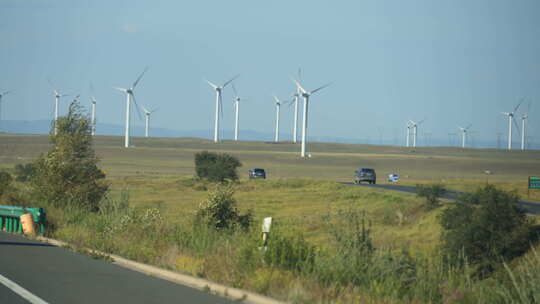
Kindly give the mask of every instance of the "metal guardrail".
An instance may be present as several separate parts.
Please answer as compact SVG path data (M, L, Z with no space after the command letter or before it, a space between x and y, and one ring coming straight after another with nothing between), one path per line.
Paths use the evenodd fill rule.
M8 206L0 205L0 231L12 232L19 233L23 232L20 216L28 213L32 215L33 220L36 225L39 234L42 235L45 233L46 221L46 211L42 208L23 207L15 206Z

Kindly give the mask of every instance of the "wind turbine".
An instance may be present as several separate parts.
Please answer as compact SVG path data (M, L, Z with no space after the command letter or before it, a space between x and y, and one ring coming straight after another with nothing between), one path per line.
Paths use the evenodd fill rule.
M148 69L148 67L146 67L142 73L139 76L130 88L126 89L127 88L116 88L116 89L125 93L127 98L126 103L126 114L125 137L125 147L129 149L130 131L130 108L131 102L132 100L135 104L138 115L140 119L140 112L134 94L134 90L137 85L141 79Z
M60 94L59 90L57 89L53 89L53 91L55 98L54 117L54 135L57 135L58 132L57 127L58 114L59 106L59 101L61 97L69 96L69 94ZM54 87L51 81L49 79L49 83Z
M282 102L278 97L274 95L274 98L276 106L276 121L275 138L275 142L278 142L279 140L279 131L280 113L280 109Z
M13 91L7 90L9 91L5 91L1 93L0 94L0 123L2 119L2 110L1 112L2 104L2 100L5 95L7 95ZM1 127L0 126L0 131L2 131Z
M156 109L154 109L150 111L148 110L143 106L141 106L143 110L145 113L145 137L149 137L149 125L150 115L158 110Z
M410 141L411 125L411 121L409 121L411 120L407 121L406 126L407 130L406 139L406 147L409 147L410 145Z
M237 75L232 78L223 84L224 85L219 86L207 80L206 81L216 92L216 98L215 119L214 141L214 142L218 143L219 139L219 113L221 112L222 115L222 92L225 87L234 80L240 76L238 75Z
M418 125L419 125L425 121L425 119L422 120L418 122L414 122L416 121L409 120L410 126L413 130L413 147L416 147L417 137L417 129Z
M521 120L522 118L522 126L521 150L525 150L526 131L526 126L528 118L528 114L530 110L531 103L530 100L528 104L527 111L522 115Z
M302 133L301 156L301 157L305 157L305 150L307 130L308 109L309 99L311 95L331 85L331 83L329 83L318 88L314 90L310 91L305 90L297 80L293 79L293 80L297 86L297 87L300 91L304 100L303 118Z
M513 119L514 116L516 111L517 111L524 100L525 99L521 99L521 100L512 112L501 112L501 114L508 116L509 120L509 124L508 143L508 150L511 150L512 148L512 122L514 122L514 123L519 130L519 128L516 123Z
M91 105L91 135L93 136L95 135L96 125L96 103L97 101L93 94L94 94L93 86L94 85L90 84L90 88L92 96L90 97Z
M241 100L242 100L239 96L235 87L233 83L232 86L235 95L233 99L233 106L235 109L235 117L234 136L234 140L237 141L238 141L239 126L239 105Z
M293 143L297 143L297 134L298 116L298 112L299 100L301 95L301 91L297 85L294 95L293 93L293 99L292 104L294 104L294 115L293 136ZM299 67L298 72L298 81L302 81L301 73L301 69Z
M468 125L468 126L464 128L459 126L457 127L461 130L462 134L462 148L465 148L466 144L466 140L467 134L468 129L473 125L471 124Z

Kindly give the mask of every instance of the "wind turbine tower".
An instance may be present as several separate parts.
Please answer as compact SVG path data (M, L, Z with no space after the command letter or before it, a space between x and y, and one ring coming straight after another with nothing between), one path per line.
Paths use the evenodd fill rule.
M417 139L417 133L418 125L420 125L425 119L418 122L417 122L410 120L410 126L412 127L413 131L413 147L416 147Z
M134 90L137 85L141 79L148 69L148 67L146 67L133 84L130 88L115 88L118 90L126 93L126 112L125 135L125 141L124 146L129 149L130 141L130 117L131 119L130 111L131 101L135 102L136 111L140 119L140 112L134 94Z
M219 123L220 111L222 115L222 92L225 87L234 80L240 76L236 74L236 76L232 78L223 84L224 85L219 86L207 80L205 81L215 90L216 94L216 98L215 117L214 141L216 144L219 140Z
M462 134L462 148L465 148L466 144L466 140L467 134L468 129L473 125L471 124L468 125L468 126L464 128L459 126L457 127L461 130Z
M409 121L411 120L407 121L406 126L407 130L406 137L406 147L409 147L410 145L410 141L411 125L411 121Z
M239 128L239 106L241 99L239 96L235 87L233 83L232 86L235 95L233 99L233 106L235 110L235 116L234 135L234 140L237 141L238 141Z
M0 93L0 124L2 120L2 101L4 96L12 92L8 90L9 91L7 91ZM2 131L1 124L0 126L0 131Z
M525 150L525 146L526 146L525 142L527 137L526 138L527 122L528 118L528 114L530 110L531 102L529 101L528 105L527 112L524 113L521 118L522 119L522 123L521 150Z
M280 115L280 111L281 103L282 103L279 99L279 98L274 95L274 98L276 106L276 119L275 138L275 142L278 142L279 140L279 129Z
M59 111L59 101L61 97L70 96L67 94L60 94L60 92L56 89L53 90L53 91L55 98L54 117L54 133L56 136L58 132L57 127L57 123Z
M514 117L516 111L518 110L523 101L523 98L514 109L512 112L501 112L501 114L508 116L509 120L509 124L508 143L508 150L511 150L512 148L512 122L514 122L514 123L519 130L517 123L513 120L513 116Z
M293 143L297 143L297 135L298 117L298 113L299 101L301 94L301 92L297 85L294 95L293 93L294 112L294 116L293 135ZM301 73L301 69L299 67L298 72L298 81L302 81Z
M158 110L156 109L154 109L150 111L148 110L143 106L142 107L142 108L145 113L145 137L149 138L149 125L150 115Z
M96 103L97 101L93 95L91 98L91 135L93 136L95 135L96 125Z
M308 91L304 89L298 81L293 79L293 80L297 86L297 87L300 91L304 100L303 118L302 131L301 155L301 157L305 157L306 144L307 130L308 119L309 99L311 95L331 85L331 83L329 83L318 88L312 91Z

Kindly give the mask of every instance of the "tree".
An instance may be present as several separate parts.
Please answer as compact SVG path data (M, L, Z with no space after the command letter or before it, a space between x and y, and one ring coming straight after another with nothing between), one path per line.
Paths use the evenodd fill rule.
M443 229L441 237L442 241L442 252L447 259L448 264L459 265L467 263L477 266L480 275L490 273L496 266L504 260L510 260L523 254L527 251L534 237L532 223L527 217L524 210L518 206L519 198L515 192L507 192L498 189L492 185L486 185L473 193L464 195L459 198L457 203L443 212L440 217L441 224Z
M54 135L54 125L51 130L50 140L53 146L45 155L41 155L33 164L35 172L30 178L31 186L38 199L55 206L62 207L77 205L97 212L99 202L108 189L108 184L104 181L105 175L97 166L98 160L92 147L91 124L89 118L83 114L82 109L78 102L74 101L70 104L68 114L57 119L57 135Z
M195 167L196 173L199 178L204 178L216 182L222 182L227 179L234 180L238 180L237 168L242 166L241 162L235 157L225 153L220 154L206 151L203 151L195 154Z

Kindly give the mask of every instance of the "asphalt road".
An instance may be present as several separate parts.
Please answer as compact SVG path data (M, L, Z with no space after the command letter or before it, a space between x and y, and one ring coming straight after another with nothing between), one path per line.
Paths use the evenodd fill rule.
M352 182L342 182L342 184L357 186L375 188L397 191L412 193L416 193L416 186L411 186L395 184L355 184ZM520 200L519 202L521 207L527 211L527 213L535 215L540 215L540 203L528 202L529 201ZM459 195L463 194L463 192L449 190L442 198L450 200L456 200Z
M26 300L5 285L6 278L10 281L15 283L46 303L54 304L89 303L111 304L126 303L206 303L210 304L231 303L234 302L202 291L179 285L124 268L114 264L72 252L66 249L35 241L29 240L21 236L0 232L0 282L4 281L0 286L0 303L41 303Z

